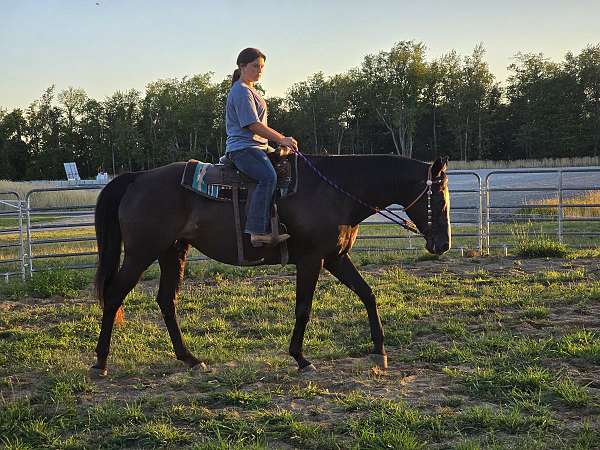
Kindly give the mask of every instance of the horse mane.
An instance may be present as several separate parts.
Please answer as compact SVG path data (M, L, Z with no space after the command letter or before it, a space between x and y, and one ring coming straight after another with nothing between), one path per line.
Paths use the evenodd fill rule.
M381 179L382 181L397 178L401 176L413 175L418 167L426 167L427 163L397 155L391 154L377 154L375 155L306 155L323 174L332 178L337 183L344 186L351 186L357 182L357 176L367 176L371 174ZM417 173L415 179L420 179L422 175Z

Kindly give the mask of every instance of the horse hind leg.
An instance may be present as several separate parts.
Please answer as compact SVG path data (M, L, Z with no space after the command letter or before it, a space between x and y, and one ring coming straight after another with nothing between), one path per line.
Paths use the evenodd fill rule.
M161 271L159 291L156 299L162 313L177 359L185 363L191 368L198 368L202 370L206 370L206 365L195 357L187 348L184 344L176 313L175 302L183 276L189 244L181 241L178 241L158 257Z
M97 376L105 376L107 373L107 360L110 348L110 344L112 332L116 315L124 300L128 293L134 288L142 274L153 261L155 257L137 257L130 254L126 253L121 267L105 291L102 321L100 334L96 348L97 362L91 369Z

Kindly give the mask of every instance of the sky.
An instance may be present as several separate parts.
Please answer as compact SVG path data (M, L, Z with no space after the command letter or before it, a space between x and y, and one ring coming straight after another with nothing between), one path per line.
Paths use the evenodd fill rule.
M83 88L90 97L101 100L119 90L137 89L143 91L147 83L166 78L178 78L213 71L215 83L233 72L238 52L245 47L257 47L267 55L266 68L261 83L268 96L282 96L291 85L319 71L331 76L359 66L366 55L389 49L403 39L421 41L428 47L427 56L430 60L455 49L461 55L469 55L477 44L483 43L490 69L499 81L508 76L507 68L516 52L542 53L553 61L561 61L569 50L576 54L589 44L600 44L600 0L505 0L501 1L469 0L440 1L428 0L263 0L259 1L233 0L198 1L183 0L0 0L0 108L25 108L53 83L58 91L71 86Z

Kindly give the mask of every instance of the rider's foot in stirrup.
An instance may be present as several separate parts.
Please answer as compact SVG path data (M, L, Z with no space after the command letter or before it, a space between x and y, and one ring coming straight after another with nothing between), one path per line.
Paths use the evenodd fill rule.
M250 238L252 247L256 247L269 246L273 246L277 245L286 240L290 238L290 234L280 234L274 235L273 233L265 234L258 234L252 233Z

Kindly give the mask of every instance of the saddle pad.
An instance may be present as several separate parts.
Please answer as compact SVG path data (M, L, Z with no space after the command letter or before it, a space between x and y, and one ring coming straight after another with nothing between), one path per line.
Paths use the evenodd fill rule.
M218 183L211 183L210 181L215 178L214 173L216 169L222 169L220 164L218 168L212 164L190 159L186 164L181 182L181 186L208 198L220 201L231 202L233 198L232 191L232 186L228 184ZM239 186L239 199L244 201L247 197L247 190L244 186Z

